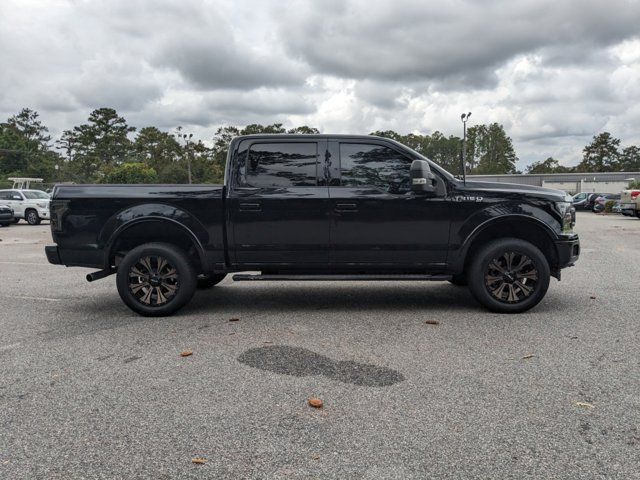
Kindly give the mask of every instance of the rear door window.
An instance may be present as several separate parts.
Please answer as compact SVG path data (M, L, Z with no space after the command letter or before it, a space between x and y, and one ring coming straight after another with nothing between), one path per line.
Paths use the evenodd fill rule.
M277 188L317 186L318 155L316 142L284 142L282 143L255 143L250 146L241 183L247 186L265 188Z

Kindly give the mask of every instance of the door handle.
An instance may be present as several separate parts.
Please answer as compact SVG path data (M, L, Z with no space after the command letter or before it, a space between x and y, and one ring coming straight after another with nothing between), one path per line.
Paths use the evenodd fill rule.
M239 210L242 211L251 211L255 212L257 211L261 211L261 204L258 202L240 202L239 205Z
M337 212L357 212L357 205L354 203L336 203L335 210Z

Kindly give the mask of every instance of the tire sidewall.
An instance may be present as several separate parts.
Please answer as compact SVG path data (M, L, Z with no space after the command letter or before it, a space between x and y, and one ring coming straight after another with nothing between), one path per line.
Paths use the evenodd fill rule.
M538 304L546 294L550 280L550 268L547 260L543 253L534 245L522 240L513 238L493 241L478 251L468 273L469 288L474 296L480 303L491 311L503 313L516 313L526 311ZM532 260L539 275L539 281L533 294L525 300L516 304L510 304L499 301L489 293L485 285L484 275L488 264L507 250L526 255Z
M196 274L192 264L187 256L179 249L170 244L156 243L150 243L135 248L128 252L118 267L116 278L117 289L123 302L131 309L142 316L166 316L175 312L185 305L192 297L196 288ZM179 286L176 296L166 304L158 307L147 306L139 302L130 290L128 277L131 266L142 257L148 255L160 255L164 257L177 269Z

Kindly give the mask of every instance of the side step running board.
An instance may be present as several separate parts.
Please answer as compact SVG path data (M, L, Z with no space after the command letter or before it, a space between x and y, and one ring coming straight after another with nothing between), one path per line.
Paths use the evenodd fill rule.
M232 277L234 281L399 281L444 281L452 279L451 275L401 274L364 274L358 275L354 274L346 275L337 275L333 274L319 275L272 274L236 274Z

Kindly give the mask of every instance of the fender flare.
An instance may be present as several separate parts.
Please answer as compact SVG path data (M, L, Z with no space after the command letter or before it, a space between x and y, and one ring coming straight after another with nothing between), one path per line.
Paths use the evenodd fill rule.
M488 228L490 228L497 224L515 219L529 223L541 229L547 235L553 246L554 250L557 256L557 249L555 242L559 237L548 224L534 216L519 214L514 213L488 219L477 225L465 239L460 247L458 256L457 267L462 269L465 265L470 247L480 234Z
M104 248L105 253L104 262L105 268L109 268L109 260L111 256L113 248L118 238L130 228L148 222L167 222L185 232L195 246L202 266L206 266L206 259L203 246L201 241L189 227L182 223L174 219L162 216L144 216L146 217L137 218L122 224L116 228L107 241Z

